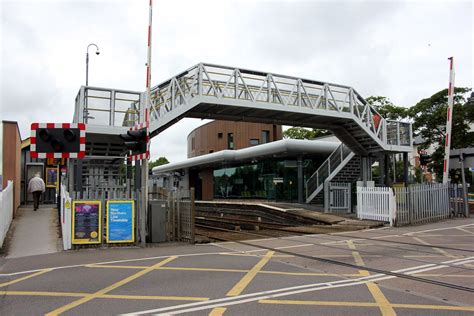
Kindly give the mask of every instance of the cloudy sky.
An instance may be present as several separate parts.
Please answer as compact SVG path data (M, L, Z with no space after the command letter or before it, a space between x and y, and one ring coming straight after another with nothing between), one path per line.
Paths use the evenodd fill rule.
M303 77L353 86L362 96L383 95L399 105L410 106L446 87L448 79L448 56L454 56L456 67L456 85L473 87L473 1L351 1L347 0L325 1L272 0L268 1L196 0L155 0L153 19L152 85L155 85L201 61ZM90 56L89 85L141 91L145 90L145 71L148 16L148 0L81 0L43 1L0 0L1 30L1 79L0 91L1 119L19 121L22 138L28 137L30 122L71 122L73 114L74 99L80 86L85 83L85 62L86 48L89 43L97 43L102 54ZM156 137L152 144L152 159L163 155L173 162L186 159L186 135L205 121L186 119Z

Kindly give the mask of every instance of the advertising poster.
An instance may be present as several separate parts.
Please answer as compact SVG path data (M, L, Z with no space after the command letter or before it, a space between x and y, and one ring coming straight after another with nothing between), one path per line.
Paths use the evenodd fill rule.
M56 168L46 168L46 187L51 188L57 188L58 186L58 182L59 170L56 166Z
M72 225L72 230L73 234L72 239L72 244L96 244L101 243L101 201L73 201L73 212L72 216L73 220Z
M107 202L107 243L123 243L134 242L135 238L134 237L135 225L134 221L135 219L134 200L112 201L112 200Z

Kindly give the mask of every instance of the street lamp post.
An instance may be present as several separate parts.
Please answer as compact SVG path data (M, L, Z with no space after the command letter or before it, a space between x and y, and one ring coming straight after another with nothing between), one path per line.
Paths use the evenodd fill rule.
M95 46L96 50L96 55L98 55L100 54L99 49L97 45L93 43L92 43L87 46L86 59L86 86L88 86L88 75L89 57L89 47L94 46Z

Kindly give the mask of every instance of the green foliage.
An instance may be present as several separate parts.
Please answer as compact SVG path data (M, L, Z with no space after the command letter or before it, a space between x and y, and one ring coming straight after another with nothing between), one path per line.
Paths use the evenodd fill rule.
M329 135L331 134L328 130L322 129L310 129L298 127L293 127L283 132L283 136L284 138L295 139L310 139L308 140L314 139L318 137Z
M169 162L166 157L159 157L158 159L152 162L149 162L149 168L150 170L155 167L158 166L166 164L170 163Z
M373 106L380 114L383 118L393 120L398 120L410 117L409 116L409 109L407 108L394 105L388 98L381 96L369 96L366 100L369 104Z
M420 135L426 142L420 148L425 149L434 144L436 148L432 156L432 162L429 166L440 178L442 174L444 155L444 147L446 131L447 96L448 90L444 89L427 98L420 101L415 105L409 109L409 114L413 121L413 128L414 136ZM458 87L454 89L453 123L452 127L451 148L457 148L470 147L474 146L474 132L470 132L470 124L474 123L474 107L467 104L466 95L471 89Z

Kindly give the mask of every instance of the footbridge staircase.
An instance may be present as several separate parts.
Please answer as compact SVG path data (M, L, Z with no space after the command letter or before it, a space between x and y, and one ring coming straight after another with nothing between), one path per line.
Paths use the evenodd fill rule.
M386 120L351 87L338 84L240 68L200 63L152 88L149 96L144 92L82 86L76 99L76 109L73 122L83 122L87 124L87 154L93 156L124 156L124 149L118 135L145 118L145 109L149 111L151 137L155 136L185 117L194 118L254 122L327 129L331 131L343 144L328 159L308 182L309 188L307 198L312 198L320 192L321 181L334 178L350 163L356 164L358 155L364 157L382 152L409 152L411 148L411 123Z

